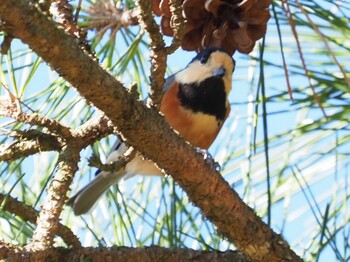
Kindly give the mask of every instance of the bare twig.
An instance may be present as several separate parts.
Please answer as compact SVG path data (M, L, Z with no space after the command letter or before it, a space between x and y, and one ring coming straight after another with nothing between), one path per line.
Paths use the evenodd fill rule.
M167 48L167 53L170 54L174 52L181 45L183 36L185 32L185 20L183 16L182 3L184 1L176 0L169 0L170 8L170 10L172 14L171 18L171 22L170 24L173 31L174 32L172 41L171 45Z
M71 137L71 129L61 124L57 121L50 119L37 113L25 114L27 113L23 112L20 106L21 102L10 93L9 92L8 100L4 103L0 103L0 115L1 115L13 118L17 121L31 125L35 125L47 128L51 133L56 134L60 134L62 137L67 138Z
M80 144L81 148L83 148L94 143L95 142L111 134L116 132L115 128L111 121L105 116L102 114L100 114L95 117L91 119L77 128L72 131L72 136L73 138L78 141L76 143Z
M91 47L86 39L87 33L78 26L76 16L73 15L73 8L70 4L68 0L51 0L52 4L55 4L57 12L58 22L64 29L67 34L68 35L78 40L79 44L84 50L88 52L92 55L94 56L93 52L91 51ZM78 9L76 15L78 15L79 11ZM80 7L79 5L78 8Z
M76 10L76 12L74 18L74 22L77 23L79 18L80 10L81 10L82 0L79 0Z
M279 39L279 43L281 51L281 54L284 72L285 73L286 81L287 86L289 95L292 101L294 101L292 88L291 87L289 74L286 61L285 56L282 39L281 34L280 26L279 23L279 19L277 18L277 14L275 10L275 5L273 2L272 7L272 12L273 10L276 25Z
M63 125L57 121L46 117L41 115L37 113L27 114L23 112L19 112L19 113L12 115L17 121L25 123L32 125L36 125L47 128L50 132L54 134L58 134L63 137L65 138L69 138L71 136L71 132L70 128Z
M320 100L311 81L310 74L310 73L306 65L306 64L303 53L300 43L297 31L296 32L296 27L295 22L293 18L293 15L290 9L289 4L287 0L282 0L282 8L286 15L288 19L293 34L296 41L298 51L302 64L304 71L309 83L309 85L313 93L315 100L316 101L324 116L327 118L327 116Z
M136 149L135 151L133 147L129 147L122 157L121 157L116 161L112 163L108 164L102 164L102 163L98 157L94 155L89 159L89 166L94 167L96 167L102 171L111 172L116 172L125 167L127 164L129 162L134 158L136 154Z
M349 89L350 87L350 80L346 72L345 71L343 66L341 66L330 46L324 35L320 30L319 26L318 26L313 22L303 6L300 4L299 0L295 0L299 8L306 18L309 23L320 38L324 44L327 49L328 53L334 62L338 67L342 74L348 86Z
M167 54L167 50L164 43L162 34L158 25L155 21L150 6L150 2L146 0L139 0L139 6L141 10L140 15L140 23L143 24L145 29L148 33L150 37L151 61L151 71L150 78L151 84L150 95L148 103L155 107L159 108L163 93L164 76L166 71Z
M20 217L24 220L34 224L36 221L39 212L33 208L15 199L8 195L0 194L0 205L2 210L12 213ZM61 237L66 244L75 248L80 248L81 244L79 240L73 233L69 228L59 223L58 226L57 235Z
M75 146L74 143L69 143L69 145L63 149L59 156L58 162L57 171L48 189L47 196L37 219L37 227L34 232L31 243L27 246L27 250L43 250L52 247L54 242L54 238L58 231L59 227L59 217L63 208L63 206L67 198L66 194L73 179L73 177L78 168L77 164L80 159L79 153L81 148Z
M6 55L11 46L12 41L13 39L14 38L7 34L5 34L4 37L2 44L1 42L0 52L2 55Z
M93 6L90 7L87 11L89 15L86 21L87 25L83 28L88 29L96 29L100 33L104 34L107 29L109 29L114 32L118 31L122 28L127 27L138 24L138 17L140 12L139 8L136 8L129 10L117 6L113 3L115 2L96 1Z
M58 138L52 135L43 133L39 131L35 130L30 130L24 131L16 130L8 133L7 136L11 136L17 139L9 144L4 144L0 145L0 161L11 161L41 152L46 151L59 151L62 146Z
M116 132L115 128L109 119L101 114L98 116L93 118L74 130L70 130L69 128L62 125L57 121L35 114L28 115L23 112L17 113L14 111L8 110L6 115L14 117L18 121L47 128L42 131L32 129L23 131L21 130L8 131L6 135L17 139L12 143L0 145L0 161L8 161L29 156L44 151L60 151L65 144L69 141L81 147L81 149L111 134Z

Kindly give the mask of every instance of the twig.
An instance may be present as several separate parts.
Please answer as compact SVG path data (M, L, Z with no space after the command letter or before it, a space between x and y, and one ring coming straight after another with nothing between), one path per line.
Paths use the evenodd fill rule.
M111 172L116 172L125 167L135 156L137 151L132 147L129 147L122 157L112 163L108 164L102 164L102 163L98 157L94 155L89 159L89 166L92 167L96 167L102 171Z
M8 133L7 136L12 136L18 139L9 144L4 144L0 145L0 161L11 161L41 152L46 151L59 151L62 147L57 137L49 134L46 134L36 130L30 130L24 131L16 130Z
M73 11L73 7L69 4L67 0L54 0L53 3L55 3L58 14L57 14L60 20L59 22L61 23L64 28L66 33L70 35L79 39L81 38L80 31L80 30L74 18Z
M80 146L82 148L92 144L98 140L99 140L111 134L116 132L115 128L111 121L105 116L101 114L97 116L96 116L72 131L72 136Z
M26 246L27 250L43 250L52 247L54 243L54 238L58 231L59 227L59 217L63 208L66 198L67 200L66 194L73 179L74 174L78 169L77 163L79 162L80 158L79 154L80 148L75 147L74 143L69 143L68 146L63 149L59 156L57 171L50 184L48 189L47 196L37 219L37 227L34 232L31 243Z
M25 123L32 125L37 125L42 127L46 127L51 133L58 134L64 138L68 138L71 137L71 130L70 128L63 125L57 121L46 117L41 115L37 113L27 114L23 112L19 112L18 114L13 115L13 116L17 121Z
M103 35L108 28L112 31L118 31L122 28L127 27L138 24L138 17L141 9L137 8L131 9L129 10L115 6L114 2L108 3L102 2L97 0L92 7L87 10L89 16L86 20L87 25L84 26L85 29L96 29L98 33Z
M150 99L147 103L159 109L163 93L164 75L165 75L167 59L167 50L164 43L162 34L160 33L160 29L158 25L154 20L150 6L150 2L145 0L139 0L139 5L141 10L140 15L140 24L144 24L144 28L148 33L150 37L151 61L151 68L150 79L151 83L150 90Z
M80 6L81 2L79 2L78 9L76 13L76 16L73 15L73 9L72 5L70 5L68 0L50 0L53 1L51 2L56 4L56 9L58 13L57 15L59 19L58 23L62 26L67 34L72 37L77 39L79 43L80 46L91 55L94 56L96 55L91 51L91 47L87 40L86 41L87 34L85 31L80 28L77 24L77 20L80 9Z
M283 44L282 39L281 31L280 27L279 22L275 8L275 4L273 2L272 5L272 9L274 16L276 24L279 39L280 51L281 49L281 54L283 65L284 70L286 78L286 82L288 90L289 95L292 101L294 102L293 93L290 82L289 74L285 57L284 52Z
M59 123L58 121L50 119L37 113L26 114L20 107L21 101L13 96L11 93L9 93L5 103L0 103L0 115L1 115L13 118L17 121L20 122L32 125L36 125L38 126L47 128L51 133L60 135L64 138L68 138L71 137L71 129Z
M10 49L13 38L13 37L9 36L11 35L5 34L4 37L3 42L1 44L0 50L0 54L5 55L7 54L9 49Z
M53 246L54 241L54 237L57 232L59 223L59 217L66 199L66 194L73 179L73 177L78 168L77 165L80 159L79 154L82 148L83 148L97 140L113 132L114 128L108 118L100 116L89 121L72 132L70 133L70 137L66 138L64 136L65 143L59 156L57 171L48 189L48 194L45 200L37 220L37 227L35 231L31 242L27 247L28 250L42 250Z
M328 53L331 57L334 62L338 67L342 74L349 88L350 88L350 80L346 73L344 69L340 64L336 58L336 57L324 35L320 30L318 26L313 22L308 14L300 3L299 0L295 0L298 6L301 11L305 16L310 25L312 26L315 31L319 36L325 45L327 49Z
M289 4L287 0L282 0L282 8L285 13L287 17L292 30L292 32L296 41L298 51L300 59L301 59L302 65L305 72L305 76L307 77L309 84L310 87L313 93L315 100L319 106L319 107L326 119L328 117L327 116L320 100L311 81L310 74L310 73L306 65L299 39L298 34L296 30L296 27L295 22L293 18L292 12L290 11Z
M169 0L170 10L172 14L171 21L170 25L174 33L171 45L167 48L167 53L168 55L176 51L180 45L181 45L183 36L185 32L185 20L183 16L182 1L178 0Z
M33 208L15 199L8 195L0 194L0 205L2 210L12 213L20 217L24 220L34 224L36 221L39 212ZM66 244L75 248L80 248L81 244L79 240L73 233L69 228L59 223L58 226L57 235L61 237Z
M78 22L80 10L81 10L82 0L79 0L76 10L76 12L74 18L74 22L76 23Z

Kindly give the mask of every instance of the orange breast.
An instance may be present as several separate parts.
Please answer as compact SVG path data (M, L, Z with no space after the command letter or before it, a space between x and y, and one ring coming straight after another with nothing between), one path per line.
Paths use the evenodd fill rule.
M199 147L203 149L208 149L215 139L220 130L222 126L222 123L220 123L216 120L215 116L207 115L200 113L196 113L182 107L177 97L178 89L178 84L173 84L175 85L170 86L166 93L164 94L161 105L161 111L164 115L168 122L175 130L179 132L184 139L189 142L194 146Z

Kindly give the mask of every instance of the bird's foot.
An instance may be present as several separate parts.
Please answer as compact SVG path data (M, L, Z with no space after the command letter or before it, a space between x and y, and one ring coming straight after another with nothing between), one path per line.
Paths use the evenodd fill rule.
M197 153L201 154L206 162L213 167L216 171L220 172L221 168L219 163L215 161L215 160L209 152L210 151L197 147L196 148Z

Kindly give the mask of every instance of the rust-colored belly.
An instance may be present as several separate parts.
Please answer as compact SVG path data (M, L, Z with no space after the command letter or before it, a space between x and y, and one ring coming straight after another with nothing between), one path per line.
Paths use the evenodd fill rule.
M178 131L185 140L189 142L194 146L199 147L203 149L208 149L215 139L221 127L221 123L216 120L215 116L210 115L206 115L198 112L193 112L180 106L179 101L177 98L178 86L173 84L169 89L164 95L162 101L161 107L161 111L164 115L168 122L174 129Z

